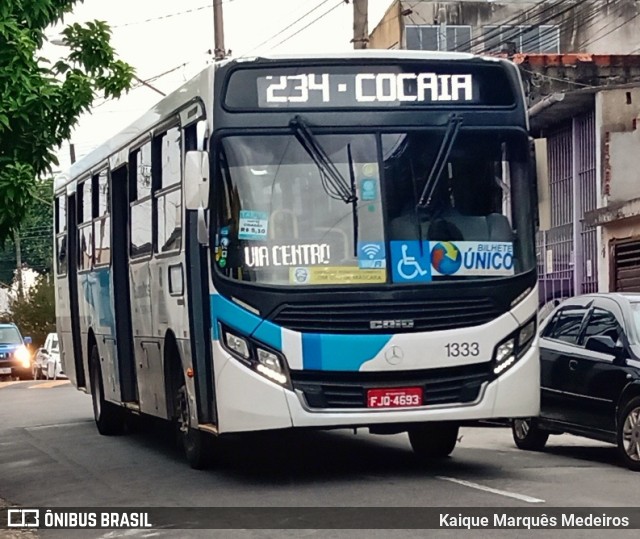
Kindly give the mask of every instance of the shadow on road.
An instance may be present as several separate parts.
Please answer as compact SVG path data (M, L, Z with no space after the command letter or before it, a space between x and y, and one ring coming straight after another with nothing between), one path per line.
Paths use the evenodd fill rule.
M595 465L603 464L624 467L619 458L616 447L612 445L592 446L566 445L549 445L545 448L544 453L574 459L581 461Z
M406 434L389 437L364 435L368 429L359 429L359 434L355 435L350 431L295 431L289 430L227 435L217 440L216 447L217 455L211 470L218 477L222 474L229 479L251 483L276 484L291 483L349 481L357 477L396 477L400 478L463 474L467 477L513 477L514 470L487 462L463 457L464 449L454 451L452 457L439 460L420 460L411 450ZM188 466L170 428L161 422L144 420L130 437L146 451L156 452L160 458L168 458Z

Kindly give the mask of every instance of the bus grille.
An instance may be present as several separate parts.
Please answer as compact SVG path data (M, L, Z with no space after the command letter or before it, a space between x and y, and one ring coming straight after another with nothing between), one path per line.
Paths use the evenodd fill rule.
M274 323L294 331L313 333L393 333L444 330L470 327L484 324L493 320L504 313L490 297L480 298L463 298L437 299L422 301L395 301L339 304L335 303L297 305L284 304L271 318ZM413 320L413 327L386 329L371 329L371 321L389 321L392 320Z
M367 372L291 371L291 377L294 389L303 393L307 404L311 408L323 409L340 408L366 408L367 389L403 387L423 387L424 406L464 403L470 403L477 399L482 385L492 378L491 363L484 363L465 366L415 371L391 372Z

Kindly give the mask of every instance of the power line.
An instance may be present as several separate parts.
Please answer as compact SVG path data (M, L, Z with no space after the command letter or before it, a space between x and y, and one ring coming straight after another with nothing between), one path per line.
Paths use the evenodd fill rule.
M535 13L535 16L540 16L558 6L564 0L557 0L546 7L538 11L538 8L547 2L547 0L541 0L533 6L521 12L517 13L504 21L486 26L496 26L493 30L483 33L464 42L455 47L454 50L466 49L470 50L476 46L501 36L503 26L510 26L517 22L523 22L527 21L527 15Z
M304 19L320 8L332 0L322 0L317 6L313 8L306 12L301 16L293 22L288 25L250 50L240 56L240 58L245 57L257 49L258 49L269 42L275 39Z
M112 29L115 29L144 24L157 21L164 20L180 16L199 12L200 11L213 9L214 4L218 2L223 4L231 2L235 0L214 0L214 2L199 7L193 8L178 12L171 13L164 15L149 18L142 20L125 23L111 26Z
M344 0L339 0L338 4L328 10L316 18L306 25L284 39L279 42L275 45L270 47L271 50L281 45L294 37L320 20L332 12L345 3Z
M640 15L640 11L634 15L621 23L613 29L605 34L598 37L585 44L584 46L590 46L604 38L615 32L627 24L634 20Z

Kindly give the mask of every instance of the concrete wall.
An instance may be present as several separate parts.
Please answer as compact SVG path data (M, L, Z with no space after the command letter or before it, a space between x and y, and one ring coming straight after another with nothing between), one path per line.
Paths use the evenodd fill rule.
M588 0L581 2L550 0L543 3L539 1L495 1L463 0L439 2L427 0L417 1L400 1L403 10L410 9L411 13L374 31L371 37L377 48L389 48L398 37L385 26L397 26L399 33L403 24L416 25L445 23L449 25L472 25L473 52L481 53L484 49L483 43L478 38L483 35L483 27L487 25L507 24L525 25L554 24L560 27L560 53L585 52L597 54L627 54L640 46L640 5L634 0Z
M640 87L623 89L605 90L598 93L596 100L599 105L599 117L596 126L600 133L600 149L602 157L602 163L600 172L602 201L601 207L611 203L620 202L640 197L640 132L634 129L634 119L640 117Z
M370 35L368 48L375 49L398 49L402 48L402 30L403 26L401 12L401 4L400 0L393 1L376 27Z
M634 130L634 119L640 117L640 88L603 90L596 95L596 143L599 148L597 173L599 190L598 195L599 202L598 206L602 208L612 204L620 204L640 197L640 130ZM629 218L599 227L598 242L598 253L599 291L609 291L610 277L610 240L640 236L640 219Z

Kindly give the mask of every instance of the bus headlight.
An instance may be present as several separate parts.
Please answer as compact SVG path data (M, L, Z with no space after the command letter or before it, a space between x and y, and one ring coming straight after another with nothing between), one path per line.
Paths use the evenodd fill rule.
M30 368L30 362L31 356L27 348L23 345L16 349L14 353L14 357L18 360L23 368Z
M493 357L493 371L495 375L500 375L514 365L527 351L531 346L534 340L536 328L536 319L534 317L519 328L496 346Z
M280 353L249 337L245 336L240 336L220 324L220 332L222 336L221 342L223 346L231 355L256 372L268 379L284 387L289 387L289 377L287 372L285 359Z

